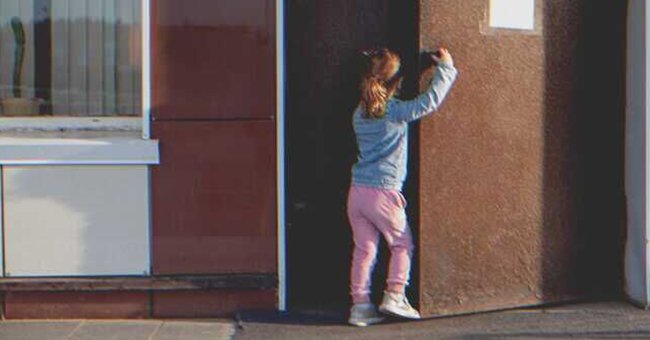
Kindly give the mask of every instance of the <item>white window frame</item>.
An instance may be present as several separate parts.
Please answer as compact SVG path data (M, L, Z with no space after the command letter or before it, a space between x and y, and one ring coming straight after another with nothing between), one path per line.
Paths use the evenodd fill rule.
M142 51L142 96L141 107L142 113L140 117L0 117L0 165L13 165L28 164L32 165L73 164L81 165L86 164L159 164L158 141L150 139L151 135L150 119L151 111L151 60L150 21L151 15L150 0L141 0L142 11L142 39L141 43ZM125 132L141 132L135 136L125 136Z
M141 91L142 95L141 106L142 115L135 117L98 117L94 116L84 117L61 116L57 117L0 117L0 132L12 131L21 132L29 137L28 131L77 131L81 130L100 131L141 131L144 139L150 138L150 128L149 124L151 103L150 77L151 71L150 66L150 0L141 0L141 28L142 70L141 74L142 84Z
M142 42L142 95L142 139L149 139L151 130L150 126L151 102L151 34L150 30L151 26L151 15L150 0L141 0L142 10L141 9L142 16Z
M287 282L286 277L286 219L285 210L286 204L285 167L285 66L286 59L285 54L285 19L284 15L285 7L285 0L277 0L276 3L276 112L276 141L277 153L276 157L277 171L276 189L277 215L277 253L278 275L278 310L282 311L286 311Z

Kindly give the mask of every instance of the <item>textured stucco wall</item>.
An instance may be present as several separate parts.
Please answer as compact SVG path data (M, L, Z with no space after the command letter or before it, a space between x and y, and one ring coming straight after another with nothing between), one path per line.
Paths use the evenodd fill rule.
M499 30L487 28L489 0L421 0L420 5L420 48L427 51L443 44L453 52L461 76L439 115L422 122L420 134L420 241L420 307L425 315L455 313L614 294L619 291L622 261L620 241L624 215L622 177L622 127L624 108L624 3L571 0L537 0L537 25L534 31Z

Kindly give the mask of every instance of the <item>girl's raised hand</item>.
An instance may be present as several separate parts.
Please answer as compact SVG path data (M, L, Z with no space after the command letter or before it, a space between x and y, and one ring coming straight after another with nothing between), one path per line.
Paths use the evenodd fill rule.
M444 48L440 48L436 53L432 54L432 57L437 64L441 64L442 63L450 65L453 65L453 60L451 55L448 50Z

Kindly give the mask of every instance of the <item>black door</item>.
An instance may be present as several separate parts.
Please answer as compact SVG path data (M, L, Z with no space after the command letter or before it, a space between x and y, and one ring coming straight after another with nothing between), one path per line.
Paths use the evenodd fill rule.
M287 242L288 300L289 308L312 309L342 308L348 304L349 265L351 252L351 236L345 210L346 199L350 178L350 168L356 158L356 145L351 124L351 114L358 102L357 87L363 59L360 52L366 48L388 46L401 52L407 74L417 61L416 1L390 0L365 0L361 1L335 0L322 1L290 0L287 4L287 111L286 116L287 212ZM386 255L377 264L375 289L382 289ZM403 92L412 92L417 81L411 76Z

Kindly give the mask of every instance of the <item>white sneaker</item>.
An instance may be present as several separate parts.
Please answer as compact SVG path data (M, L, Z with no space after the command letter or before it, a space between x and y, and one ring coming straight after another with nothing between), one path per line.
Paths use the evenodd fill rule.
M421 317L418 311L411 306L408 301L405 295L391 292L385 291L382 303L379 308L379 311L383 313L398 317L410 319L420 319Z
M349 324L360 327L364 327L369 325L378 323L384 320L384 317L379 314L374 304L370 303L366 303L364 304L356 304L351 307L349 321L348 319Z

